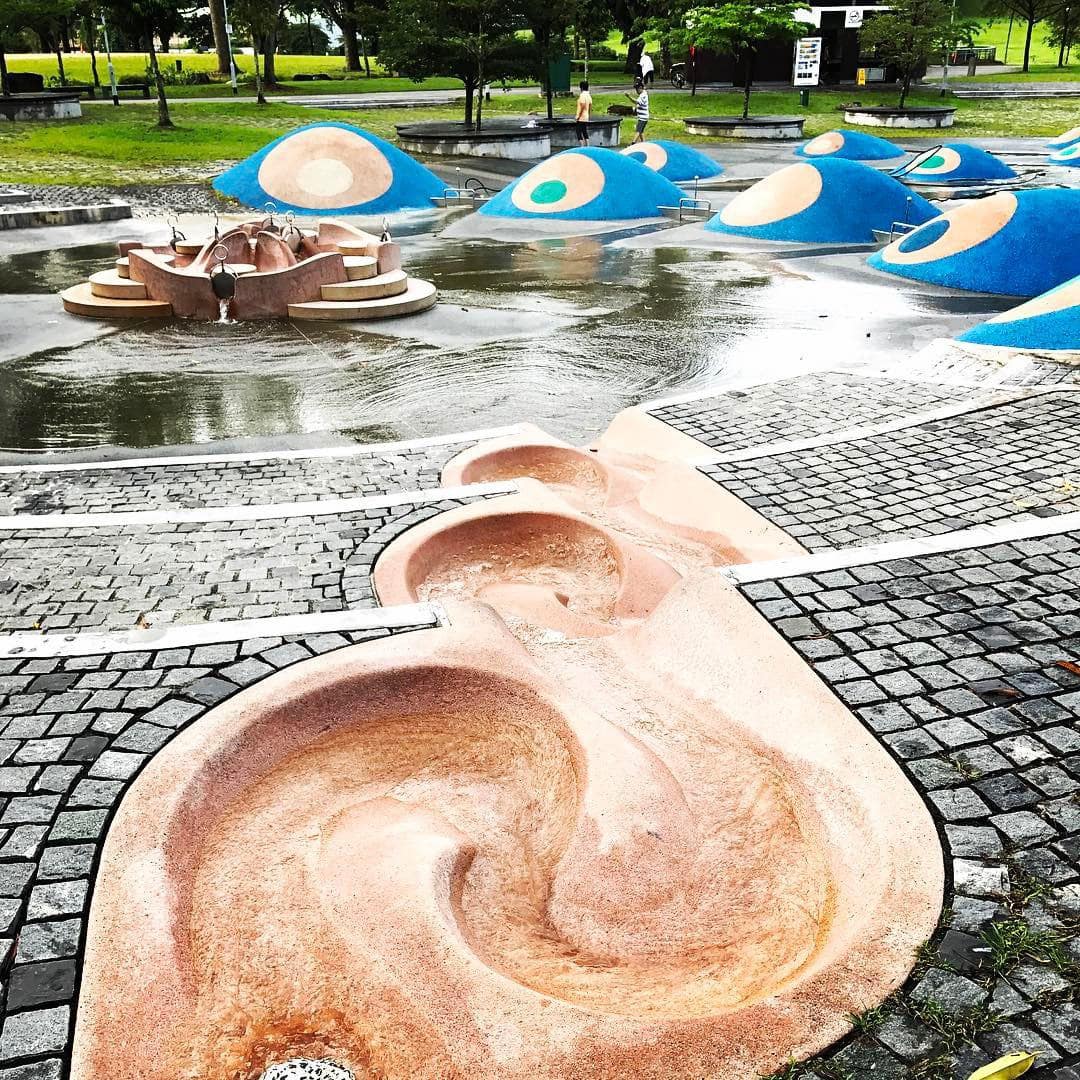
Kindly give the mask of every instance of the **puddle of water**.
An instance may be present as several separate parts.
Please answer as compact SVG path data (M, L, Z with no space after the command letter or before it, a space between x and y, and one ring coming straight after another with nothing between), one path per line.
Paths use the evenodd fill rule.
M782 377L823 365L843 366L888 358L937 336L951 336L977 319L873 283L798 277L762 260L700 251L618 249L596 238L545 239L518 245L479 241L456 244L425 235L405 242L409 273L436 281L446 306L416 319L414 339L405 320L374 327L276 322L223 325L182 321L132 326L82 345L40 352L29 333L24 356L0 368L0 447L37 449L117 443L134 447L339 429L368 439L407 438L529 419L575 443L594 437L619 409L670 392L744 377ZM0 294L54 291L109 263L113 245L95 246L0 259Z

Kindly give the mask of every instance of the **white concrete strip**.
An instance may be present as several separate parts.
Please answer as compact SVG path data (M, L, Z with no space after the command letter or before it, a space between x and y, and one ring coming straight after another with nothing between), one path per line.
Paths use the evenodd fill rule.
M108 653L195 647L210 644L245 640L412 627L433 627L446 623L442 609L436 605L421 603L380 608L283 616L183 625L168 625L158 628L109 634L88 632L72 634L54 633L37 634L27 633L0 635L0 658L34 658L99 655Z
M894 560L923 557L1004 543L1009 543L1080 530L1080 511L1047 518L1037 518L1005 524L981 526L927 537L914 538L873 545L824 551L809 555L738 565L725 568L719 572L737 583L747 583L821 573Z
M986 393L982 398L974 398L923 413L909 415L885 422L840 430L804 439L757 445L739 451L708 455L694 460L691 464L697 466L745 461L774 456L873 437L993 408L1037 396L1057 392L1057 387L1022 390L998 390Z
M465 442L473 442L503 437L519 433L522 429L521 424L394 442L349 445L304 449L232 453L212 455L164 456L80 462L48 462L0 466L0 474L49 473L226 464L234 462L255 463L266 461L353 457L357 456L390 453Z
M513 493L519 490L514 482L492 482L453 487L383 493L372 496L291 503L240 505L191 509L169 508L153 510L73 514L19 515L0 517L0 531L94 528L225 521L238 522L295 517L317 517L338 516L364 510Z
M733 392L741 392L763 386L798 380L804 377L824 374L912 383L933 386L943 385L965 386L971 389L986 388L980 384L938 380L922 374L912 376L891 371L873 370L839 370L826 365L821 367L778 377L754 377L714 386L708 389L669 396L641 403L639 407L650 414L661 408L715 398L721 398Z

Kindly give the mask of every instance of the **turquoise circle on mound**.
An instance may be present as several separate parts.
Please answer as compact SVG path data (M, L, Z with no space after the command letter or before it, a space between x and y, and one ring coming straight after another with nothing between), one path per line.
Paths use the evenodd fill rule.
M646 159L646 155L643 151L637 150L630 150L625 153L626 156L636 160L644 162Z
M559 180L549 180L537 186L532 193L531 198L533 202L544 205L558 202L567 195L567 185Z
M937 168L945 164L945 159L940 155L935 155L925 161L922 165L923 168Z
M935 242L949 230L950 222L942 217L925 225L901 240L899 244L899 250L904 253L908 253L920 250L929 246Z

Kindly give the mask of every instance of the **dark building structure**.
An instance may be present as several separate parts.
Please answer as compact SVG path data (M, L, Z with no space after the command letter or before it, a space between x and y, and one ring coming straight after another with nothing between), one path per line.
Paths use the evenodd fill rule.
M865 54L860 43L860 29L866 20L872 18L875 10L887 9L888 5L871 3L844 6L811 2L806 9L806 37L822 37L823 43L820 84L828 86L856 82L859 68L867 69L867 83L891 81L895 75L877 62L872 54ZM756 54L753 77L756 83L791 83L793 63L793 46L789 41L765 42ZM688 62L688 72L696 83L729 82L740 85L745 75L737 66L733 57L696 49L692 61Z

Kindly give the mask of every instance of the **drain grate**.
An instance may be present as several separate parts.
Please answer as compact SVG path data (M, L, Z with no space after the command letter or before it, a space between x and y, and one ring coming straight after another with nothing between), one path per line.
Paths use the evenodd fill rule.
M328 1060L294 1059L289 1061L275 1064L266 1069L260 1080L355 1080L352 1072Z

